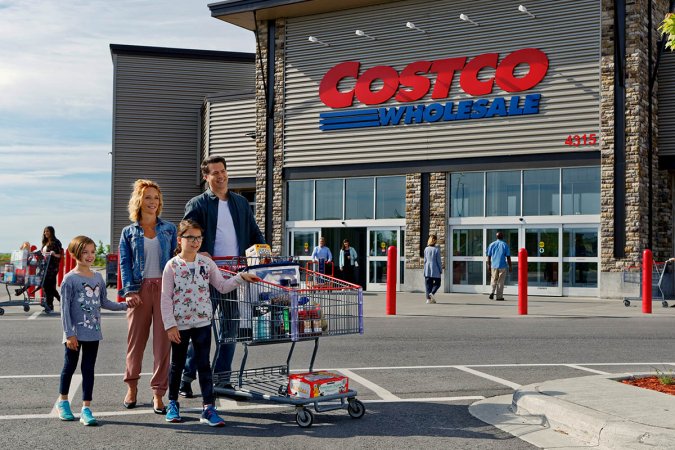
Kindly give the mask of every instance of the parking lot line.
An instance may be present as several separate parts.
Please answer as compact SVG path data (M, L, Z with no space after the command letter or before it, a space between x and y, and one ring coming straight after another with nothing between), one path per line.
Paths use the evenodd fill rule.
M68 398L69 402L72 404L75 393L80 386L82 382L82 375L78 374L73 374L69 391ZM57 405L60 400L60 394L54 403L52 410L49 415L54 417L58 417L58 409Z
M566 364L565 366L575 369L589 372L601 375L607 375L610 373L602 371L581 366L582 365L570 364Z
M350 379L362 385L370 390L384 400L395 401L400 400L400 398L389 391L374 383L356 374L348 369L337 369L337 371L341 372Z
M509 387L515 390L521 387L521 385L512 382L495 376L490 375L486 373L475 370L465 366L454 366L456 369L475 375L479 377L484 378Z

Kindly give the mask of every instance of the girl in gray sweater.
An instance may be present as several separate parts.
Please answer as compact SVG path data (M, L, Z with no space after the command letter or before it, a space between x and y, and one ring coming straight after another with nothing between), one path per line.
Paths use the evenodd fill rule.
M97 421L90 411L94 381L94 371L100 339L102 341L100 309L103 308L115 311L127 310L127 303L117 303L107 299L106 284L100 273L93 272L91 268L96 256L96 247L93 240L85 236L77 236L69 244L68 251L77 261L75 268L64 276L61 287L61 316L64 332L65 356L60 381L60 399L57 405L60 419L66 421L76 420L70 408L68 397L71 380L76 369L81 349L82 353L81 371L82 375L83 405L79 421L85 425L97 425Z

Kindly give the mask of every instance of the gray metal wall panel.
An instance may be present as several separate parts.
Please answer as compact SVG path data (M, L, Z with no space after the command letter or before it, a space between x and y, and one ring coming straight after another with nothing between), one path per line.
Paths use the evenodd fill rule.
M663 54L661 58L658 76L658 148L660 156L671 156L675 155L675 54L667 50Z
M205 97L209 94L227 89L252 89L254 85L254 64L250 62L236 62L207 59L119 54L114 56L114 87L113 148L115 164L112 169L111 241L113 248L117 247L121 229L129 223L127 205L133 183L137 178L147 178L155 181L162 187L164 202L163 218L175 222L182 218L186 201L201 191L198 181L199 160L201 151L199 147L200 121L199 117Z
M284 133L284 165L289 168L312 165L320 161L338 164L378 162L383 159L405 161L445 158L570 151L598 150L598 145L576 149L563 145L568 134L599 134L600 76L600 0L572 0L549 2L522 2L537 17L533 19L518 11L518 2L475 0L447 1L414 0L327 14L289 19L286 26L286 43ZM318 95L318 86L325 72L339 62L361 61L361 71L379 65L390 65L400 72L409 62L464 56L471 58L482 53L499 52L501 61L509 52L533 46L547 53L550 62L548 72L542 82L530 91L542 94L540 113L535 115L406 125L326 132L319 131L319 113L333 111L321 102ZM459 77L456 73L448 100L455 101L471 98L459 88ZM397 103L392 100L381 106L399 106L434 103L429 94L417 102ZM495 84L493 92L483 98L513 95L503 91ZM481 25L477 26L459 20L459 14L466 14ZM326 47L307 41L310 34L331 45ZM425 30L426 34L405 28L407 20ZM354 35L357 28L374 37L375 41ZM351 80L339 88L344 91L354 86ZM345 110L368 107L355 101L354 106ZM481 77L493 75L484 70Z
M256 175L256 141L245 134L255 132L256 114L256 106L254 92L242 97L238 95L231 98L221 98L209 102L209 120L208 124L209 134L209 155L222 155L227 160L228 174L230 178L252 177Z

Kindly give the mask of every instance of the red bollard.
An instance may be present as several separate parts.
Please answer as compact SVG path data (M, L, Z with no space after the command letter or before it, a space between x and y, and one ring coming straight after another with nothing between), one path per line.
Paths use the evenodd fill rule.
M71 261L72 257L70 253L67 251L65 252L64 271L64 275L71 270Z
M527 260L528 256L525 248L520 248L518 255L518 315L528 315L528 265Z
M397 273L397 251L395 246L389 246L387 253L387 277L386 300L386 315L396 315L396 301Z
M119 290L123 289L122 288L121 272L120 267L120 261L118 257L117 272L117 291L118 289L117 300L119 302L124 302L125 298L119 295Z
M34 286L30 286L27 291L29 300L30 299L35 300L36 296L36 290ZM31 270L29 267L29 272L31 275L35 275L36 271L35 267L34 266ZM36 245L31 245L30 250L31 253L36 251L37 249Z
M652 314L652 277L653 255L650 249L643 250L642 282L642 313Z
M57 283L60 288L65 272L65 256L67 253L67 251L61 253L61 258L59 258L59 268L57 276Z

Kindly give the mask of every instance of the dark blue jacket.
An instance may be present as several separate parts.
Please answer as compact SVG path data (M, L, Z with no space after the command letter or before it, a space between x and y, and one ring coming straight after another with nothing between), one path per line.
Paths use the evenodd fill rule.
M186 205L184 219L193 219L204 228L204 237L200 250L213 256L217 223L219 198L208 188L204 193L192 198ZM239 248L240 256L245 256L245 250L254 244L265 244L265 240L256 223L248 201L241 195L228 191L228 206L232 217Z

